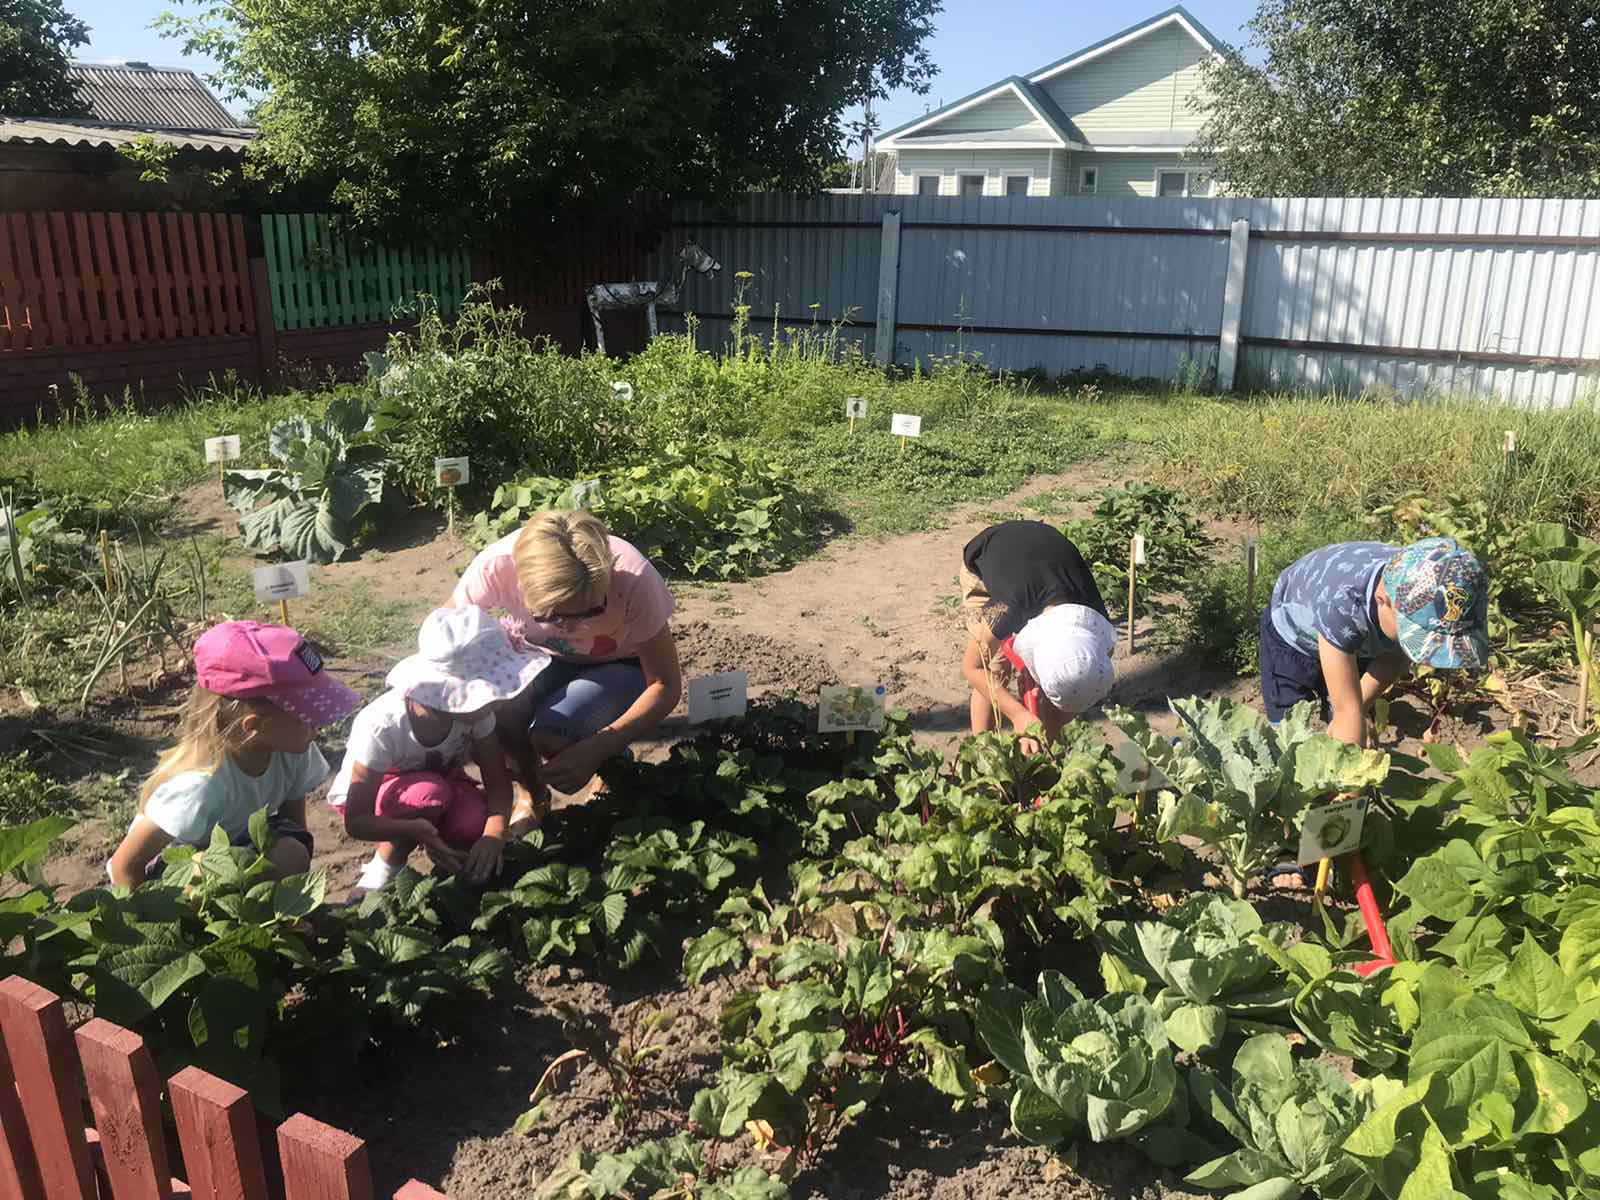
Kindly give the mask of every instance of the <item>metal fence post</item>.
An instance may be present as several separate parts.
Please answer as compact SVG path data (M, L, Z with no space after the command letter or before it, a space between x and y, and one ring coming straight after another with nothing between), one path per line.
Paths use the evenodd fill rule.
M881 365L887 366L893 364L896 333L896 321L901 215L899 211L887 211L883 214L877 306L877 319L875 337L875 359Z
M1249 245L1250 228L1248 220L1240 219L1232 223L1227 271L1224 292L1217 373L1217 389L1222 392L1233 391L1238 364L1240 335Z

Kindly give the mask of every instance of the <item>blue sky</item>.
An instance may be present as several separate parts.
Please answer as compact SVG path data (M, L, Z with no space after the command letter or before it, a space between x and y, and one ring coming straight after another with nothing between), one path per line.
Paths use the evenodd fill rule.
M901 93L879 108L879 128L898 126L943 101L956 99L1009 75L1023 73L1097 41L1169 6L1162 0L1131 4L1112 0L945 0L945 11L938 16L930 50L941 71L927 97ZM171 66L186 65L203 70L210 65L204 60L183 58L178 42L161 38L148 27L157 14L173 6L166 0L68 0L68 8L91 25L91 44L78 52L86 60L136 60ZM1218 37L1236 44L1244 39L1243 25L1255 10L1256 0L1188 0L1186 7ZM198 12L192 4L178 11Z

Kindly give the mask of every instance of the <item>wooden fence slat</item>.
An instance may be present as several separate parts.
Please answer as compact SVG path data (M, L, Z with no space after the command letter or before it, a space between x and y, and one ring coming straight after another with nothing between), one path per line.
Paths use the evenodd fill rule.
M83 340L74 336L75 331L69 322L68 311L63 301L61 285L61 272L57 264L57 230L61 242L65 242L65 222L62 214L33 214L33 228L42 296L48 308L48 320L51 336L51 346L66 346Z
M95 1200L97 1193L82 1114L82 1102L72 1041L60 999L45 989L14 975L0 982L0 1026L15 1076L25 1120L47 1200Z
M180 226L190 273L190 288L199 336L212 336L218 332L215 308L212 300L209 275L209 264L201 222L202 215L190 213L180 214Z
M82 332L81 341L93 344L106 342L104 319L100 304L98 272L91 253L87 214L78 212L70 214L69 230L60 247L64 300L69 314Z
M199 1200L268 1200L253 1107L246 1091L191 1066L171 1078L168 1087L191 1192Z
M314 225L310 216L305 214L296 214L291 217L291 239L294 276L299 292L300 307L298 329L314 326L320 318L321 308L320 287L310 267L309 259L314 250Z
M228 216L229 240L231 256L231 272L238 290L239 332L252 333L258 329L254 287L248 255L246 233L242 215L235 213Z
M127 342L129 335L129 325L125 309L128 274L126 253L115 253L110 224L117 221L117 214L91 213L89 217L91 240L96 267L95 275L106 340L112 342Z
M155 316L160 322L161 336L169 339L178 336L180 326L174 298L170 266L171 253L165 227L157 213L146 213L143 219L149 248L150 270L154 283L152 292Z
M211 250L216 308L220 316L220 333L232 334L239 332L238 301L230 277L231 254L227 215L222 213L210 213L204 215L208 225L206 241Z
M22 331L25 310L22 292L21 272L15 262L11 248L11 233L12 221L0 213L0 352L23 348Z
M0 1194L20 1200L43 1200L44 1194L34 1150L29 1135L16 1082L4 1041L0 1038ZM0 223L0 234L4 233L4 225Z
M156 339L162 336L154 275L151 269L146 224L140 214L124 214L123 222L129 265L133 280L131 287L132 305L130 316L137 312L139 337L147 339Z
M170 1200L173 1194L162 1118L160 1079L141 1036L96 1017L77 1029L75 1037L114 1200Z
M191 290L193 263L182 235L182 226L177 213L162 213L166 250L170 273L170 289L178 330L177 336L195 336L198 330L198 319Z
M284 1177L286 1200L375 1200L365 1143L361 1139L323 1124L303 1114L295 1114L278 1128L277 1136Z
M202 213L196 215L197 231L206 283L207 305L214 322L214 334L225 334L231 332L231 307L223 297L223 280L219 246L218 227L221 220L219 213Z
M280 331L294 328L295 310L289 273L291 260L286 217L281 214L268 214L263 220L264 249L267 260L273 307L272 317L276 329Z
M129 215L122 213L105 214L113 255L118 266L117 291L124 337L129 340L142 340L147 336L141 310L141 280L133 262L128 233Z

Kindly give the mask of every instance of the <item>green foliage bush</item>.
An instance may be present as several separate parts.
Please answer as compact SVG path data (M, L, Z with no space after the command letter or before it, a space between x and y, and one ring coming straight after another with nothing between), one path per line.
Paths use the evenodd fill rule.
M27 823L42 817L62 812L71 806L68 790L58 781L43 773L31 761L28 751L0 754L0 824L11 825Z
M1212 541L1182 493L1156 484L1129 482L1107 492L1087 518L1070 522L1062 529L1093 570L1104 599L1111 610L1125 609L1131 544L1135 535L1144 535L1147 564L1138 568L1137 606L1140 612L1154 611L1156 595L1181 589L1201 564Z
M632 543L660 569L698 577L733 578L793 561L815 537L815 515L810 503L781 470L770 466L758 453L738 451L724 442L692 450L673 446L638 465L602 472L597 494L588 502L615 535ZM503 485L496 491L491 509L476 517L473 532L481 544L507 534L537 511L575 507L575 480L533 477Z

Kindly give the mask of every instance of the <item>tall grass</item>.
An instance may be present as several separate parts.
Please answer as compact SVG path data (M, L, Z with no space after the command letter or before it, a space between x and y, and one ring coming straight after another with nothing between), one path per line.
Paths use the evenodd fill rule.
M1361 516L1408 493L1483 497L1515 519L1556 520L1592 534L1600 531L1600 413L1588 407L1556 411L1518 409L1482 399L1443 399L1412 403L1343 398L1278 395L1236 400L1199 400L1173 410L1171 423L1156 443L1166 459L1166 471L1216 511L1262 522L1291 523L1331 511ZM1518 451L1509 463L1502 454L1503 432L1516 430Z

